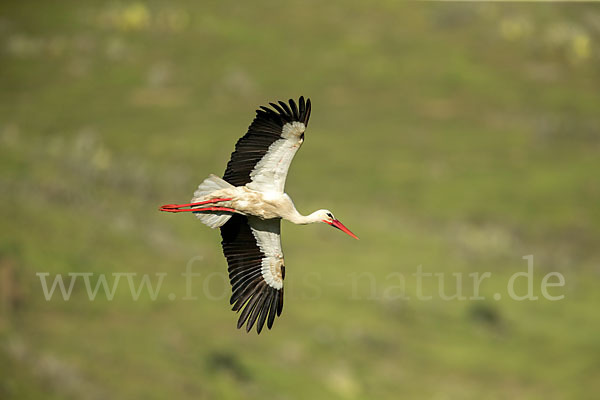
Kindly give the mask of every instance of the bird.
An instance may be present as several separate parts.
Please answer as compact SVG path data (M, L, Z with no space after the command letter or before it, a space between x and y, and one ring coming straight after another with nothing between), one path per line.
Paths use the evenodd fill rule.
M280 235L281 219L297 224L324 223L340 230L354 238L359 239L327 209L320 209L308 215L303 215L298 212L291 198L284 191L287 174L293 158L303 143L311 112L311 101L301 96L296 104L295 100L273 102L256 110L256 115L244 136L238 139L222 179L211 173L199 186L189 204L164 204L158 210L171 213L192 212L206 225L212 228L220 228L222 240L221 244L227 263L232 292L230 302L232 310L240 313L237 324L238 330L245 324L248 333L255 324L259 335L265 324L271 329L276 316L281 316L283 306L285 267Z

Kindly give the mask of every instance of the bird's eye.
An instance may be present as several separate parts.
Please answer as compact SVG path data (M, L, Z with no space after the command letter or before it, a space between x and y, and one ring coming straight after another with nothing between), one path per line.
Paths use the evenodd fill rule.
M327 213L327 216L332 219L334 218L332 214L331 213Z

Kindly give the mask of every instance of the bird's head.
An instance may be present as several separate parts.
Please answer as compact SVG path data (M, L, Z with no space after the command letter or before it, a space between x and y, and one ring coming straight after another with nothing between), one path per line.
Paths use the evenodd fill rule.
M341 230L355 239L360 239L354 234L338 220L334 216L332 212L326 209L322 209L317 211L317 215L320 221Z

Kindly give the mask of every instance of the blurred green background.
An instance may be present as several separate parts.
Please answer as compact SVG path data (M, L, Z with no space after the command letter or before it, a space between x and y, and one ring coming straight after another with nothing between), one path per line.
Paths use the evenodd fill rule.
M589 4L475 4L309 1L292 4L270 2L4 1L0 6L0 302L0 399L205 399L386 398L484 399L592 399L600 390L599 246L600 232L600 7ZM302 213L328 207L362 239L357 242L327 227L282 225L287 269L285 311L272 330L259 335L235 330L236 315L230 311L219 235L188 215L163 215L156 210L161 203L185 202L208 173L222 174L235 142L245 131L259 104L302 95L312 98L313 112L305 143L290 171L287 190ZM81 281L75 284L70 301L45 299L38 274L107 273L148 274L155 285L158 273L167 273L155 301L146 291L134 302L123 277L112 302L101 293L91 302ZM455 273L463 273L465 296L473 292L467 273L492 273L479 290L485 300L442 300L436 279L425 279L423 291L434 299L418 301L414 274L420 264L424 272L443 273L446 293L455 293ZM535 255L534 293L538 301L514 301L505 294L509 276L527 269L523 255ZM565 299L551 302L540 295L541 278L553 270L565 276L565 285L548 291ZM192 279L195 300L187 300L183 273L189 263L200 276ZM406 301L398 297L398 274L405 276ZM521 279L519 294L527 290Z

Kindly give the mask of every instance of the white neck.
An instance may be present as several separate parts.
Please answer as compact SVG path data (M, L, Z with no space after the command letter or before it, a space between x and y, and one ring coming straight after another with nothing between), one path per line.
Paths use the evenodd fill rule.
M307 224L321 222L321 218L319 215L319 211L316 211L306 216L302 215L295 209L285 218L295 224Z

